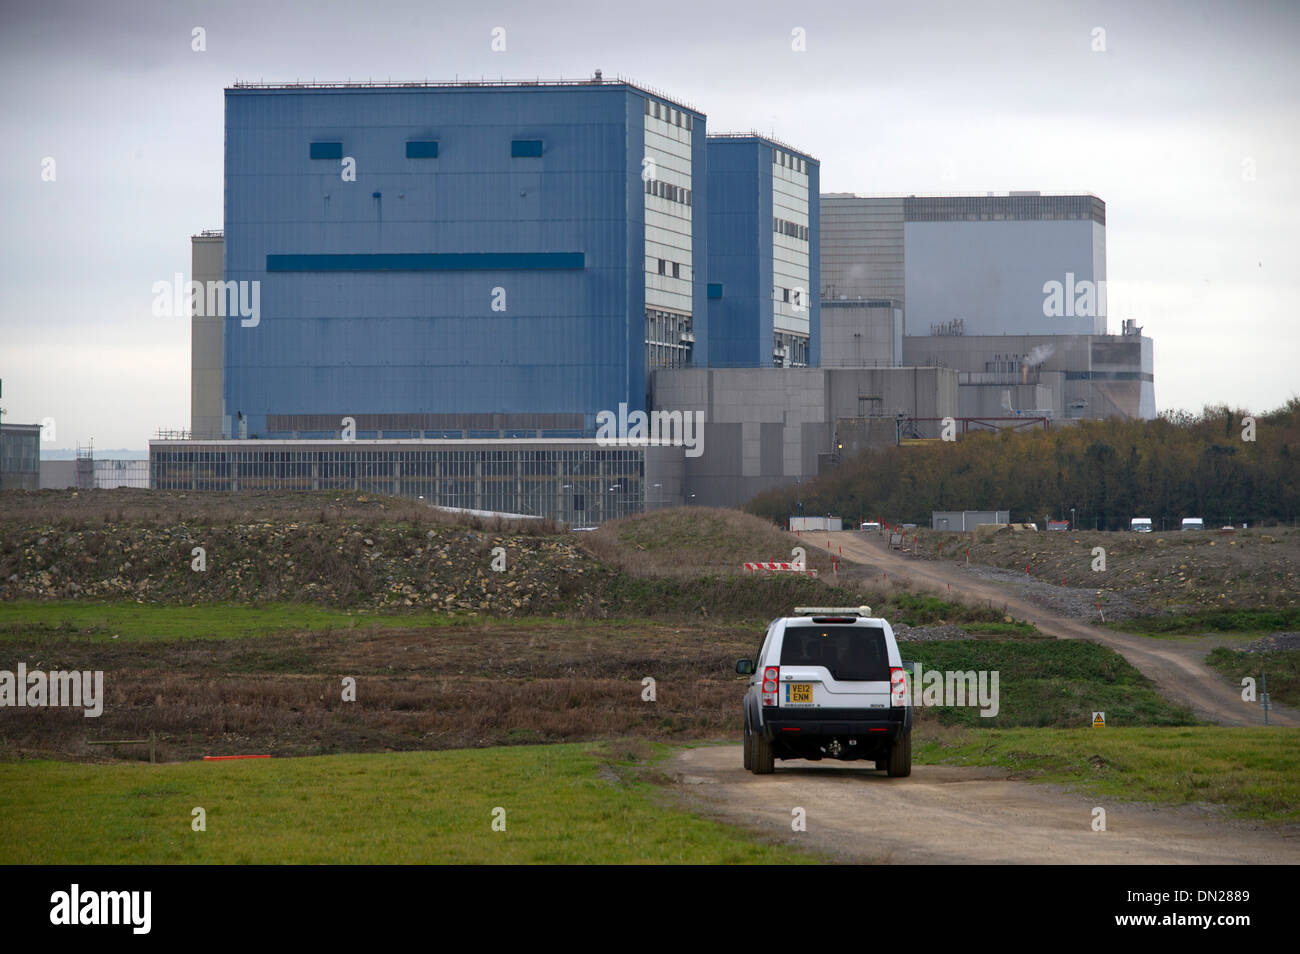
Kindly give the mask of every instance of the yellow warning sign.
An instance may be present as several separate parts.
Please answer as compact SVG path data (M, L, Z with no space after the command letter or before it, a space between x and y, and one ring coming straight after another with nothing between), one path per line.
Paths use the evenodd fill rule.
M1104 712L1093 712L1093 717L1092 726L1095 728L1101 728L1105 726L1105 721Z

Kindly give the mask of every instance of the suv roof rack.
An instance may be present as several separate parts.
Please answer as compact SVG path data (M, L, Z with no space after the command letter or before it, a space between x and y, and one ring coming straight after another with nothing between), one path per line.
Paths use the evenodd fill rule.
M794 608L793 616L848 616L871 617L871 608L866 605L854 607L816 607L798 606Z

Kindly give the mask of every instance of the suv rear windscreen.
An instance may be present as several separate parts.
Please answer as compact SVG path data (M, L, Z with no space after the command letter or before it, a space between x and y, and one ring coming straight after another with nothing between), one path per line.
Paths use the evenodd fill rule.
M867 681L890 682L890 670L887 645L883 629L849 625L799 625L786 628L782 646L780 666L821 666L826 668L836 681Z

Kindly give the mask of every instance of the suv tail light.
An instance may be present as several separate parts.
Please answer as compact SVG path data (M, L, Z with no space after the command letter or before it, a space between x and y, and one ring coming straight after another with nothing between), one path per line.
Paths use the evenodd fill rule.
M891 706L906 706L908 701L906 669L891 666L890 674L891 694Z
M773 666L764 667L761 691L762 705L767 706L774 706L778 704L778 691L779 667Z

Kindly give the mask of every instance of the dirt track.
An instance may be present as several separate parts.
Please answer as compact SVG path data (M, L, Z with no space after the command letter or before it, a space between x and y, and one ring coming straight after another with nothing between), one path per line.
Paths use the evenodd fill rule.
M1168 700L1188 706L1198 718L1228 726L1263 725L1263 713L1257 704L1243 702L1239 693L1220 676L1203 665L1204 656L1216 643L1213 638L1194 640L1155 639L1115 632L1075 619L1054 615L997 583L980 578L960 566L912 559L888 548L887 537L850 532L805 532L800 539L823 550L829 540L832 549L848 560L880 569L893 580L908 581L915 587L948 596L950 584L953 594L1006 607L1011 615L1035 623L1043 633L1061 638L1083 639L1103 644L1122 654L1134 667L1153 680ZM1300 712L1275 705L1269 713L1270 724L1300 727Z
M849 861L870 863L1253 864L1300 864L1300 833L1295 829L1256 828L1249 823L1225 820L1209 810L1112 802L1070 793L1058 786L1018 784L996 769L914 766L911 778L894 780L859 763L778 762L774 775L758 777L742 769L741 746L710 746L685 751L668 764L691 798L725 819ZM1092 831L1093 809L1099 806L1106 810L1106 832ZM805 809L806 832L792 832L792 808Z

